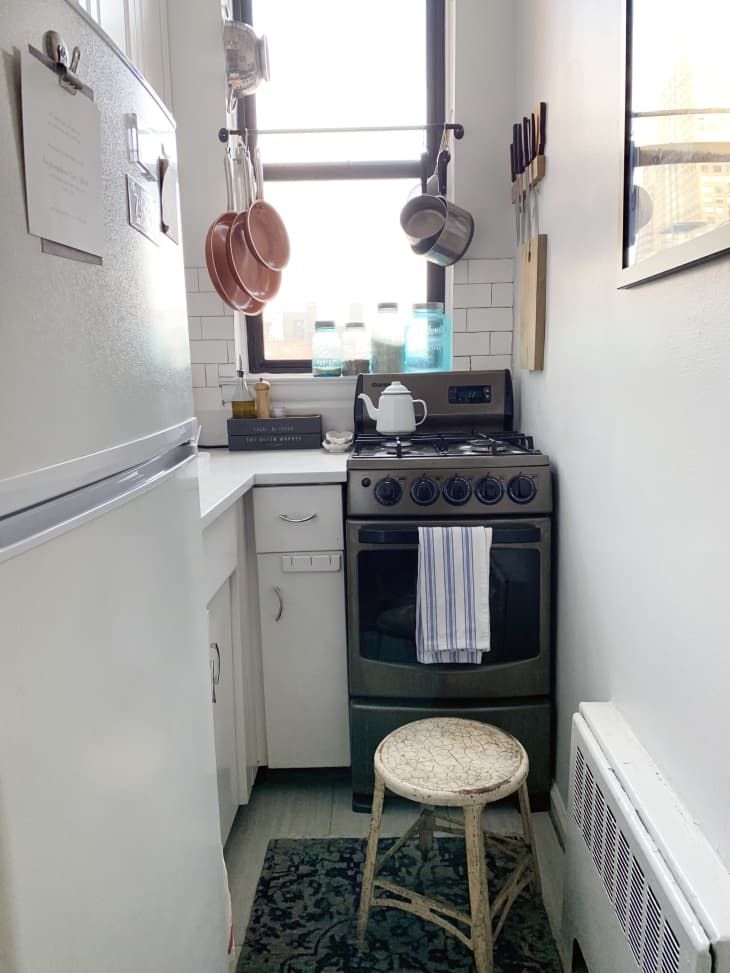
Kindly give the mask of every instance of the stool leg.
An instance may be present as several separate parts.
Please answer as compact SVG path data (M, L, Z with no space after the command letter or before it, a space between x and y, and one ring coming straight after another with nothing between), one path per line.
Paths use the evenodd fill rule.
M363 874L357 930L357 941L361 945L364 939L368 918L368 914L373 895L373 883L377 858L378 844L384 797L384 781L376 775L366 855Z
M491 920L489 904L484 838L481 824L482 806L466 806L463 810L471 915L471 940L476 973L493 973L493 958Z
M421 823L419 827L419 847L424 861L426 861L433 847L434 833L434 823L435 813L433 808L429 807L423 807L422 814Z
M526 782L523 782L519 790L519 802L524 838L529 850L532 860L532 873L533 877L530 886L533 893L537 898L541 896L541 886L537 858L535 850L534 832L532 826L531 814L528 791Z

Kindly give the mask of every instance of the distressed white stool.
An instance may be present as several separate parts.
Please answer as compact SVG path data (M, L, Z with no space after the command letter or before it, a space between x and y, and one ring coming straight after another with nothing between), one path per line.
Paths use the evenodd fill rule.
M391 907L415 914L444 928L472 950L477 973L493 973L493 945L517 896L529 884L536 895L541 894L526 781L530 762L522 745L511 735L489 724L458 718L432 718L412 722L393 731L379 744L374 757L375 784L358 920L358 942L363 943L370 907ZM421 848L426 854L432 845L434 831L465 836L470 906L470 915L442 902L417 893L378 876L379 869L417 832ZM377 861L377 853L385 787L396 794L422 804L421 814L407 832ZM482 832L481 816L485 806L518 791L523 836L505 836ZM514 868L490 906L487 880L485 840L498 845L515 859ZM436 807L462 807L464 824L438 815ZM466 928L470 935L464 933L457 923Z

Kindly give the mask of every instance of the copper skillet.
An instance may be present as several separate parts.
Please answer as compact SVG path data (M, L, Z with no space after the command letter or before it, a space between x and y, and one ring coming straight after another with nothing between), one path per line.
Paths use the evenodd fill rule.
M250 243L249 237L246 231L248 216L255 199L250 168L250 161L247 151L245 157L236 164L242 168L243 184L243 209L230 224L227 237L227 251L229 261L238 284L256 300L264 302L271 300L278 292L281 284L281 272L260 260Z
M248 208L240 214L233 229L237 236L245 235L248 246L259 263L275 271L280 271L288 264L290 256L290 242L286 228L277 210L263 199L263 173L258 146L254 151L255 189L250 191ZM250 180L250 163L247 147L245 163L246 171Z
M206 263L210 278L217 293L231 308L250 314L258 314L263 309L266 298L262 298L264 294L272 290L271 286L267 289L261 286L261 278L256 267L252 268L249 251L236 246L233 261L229 252L229 236L231 228L237 217L235 189L231 167L233 163L227 154L225 162L225 169L229 208L211 224L206 236L205 247ZM239 264L247 270L242 279L239 271ZM255 294L245 285L252 282ZM274 282L273 294L278 290L278 283Z
M264 303L256 300L239 285L228 259L227 246L228 232L238 213L226 211L209 228L205 243L205 255L208 272L215 289L224 302L234 309L250 314L257 314L263 309Z

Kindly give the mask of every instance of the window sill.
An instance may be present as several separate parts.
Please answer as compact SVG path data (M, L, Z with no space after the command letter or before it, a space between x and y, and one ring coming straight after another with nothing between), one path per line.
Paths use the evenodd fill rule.
M249 372L246 376L246 380L249 384L262 378L274 384L284 382L289 385L301 384L307 386L316 382L317 386L353 387L356 381L356 376L344 376L324 378L315 376L310 373L283 373Z

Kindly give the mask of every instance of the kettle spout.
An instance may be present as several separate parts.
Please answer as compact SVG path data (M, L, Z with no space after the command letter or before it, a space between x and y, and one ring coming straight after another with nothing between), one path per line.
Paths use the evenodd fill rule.
M358 397L364 401L369 418L373 420L377 420L379 410L374 405L372 401L368 395L364 393L360 393Z

